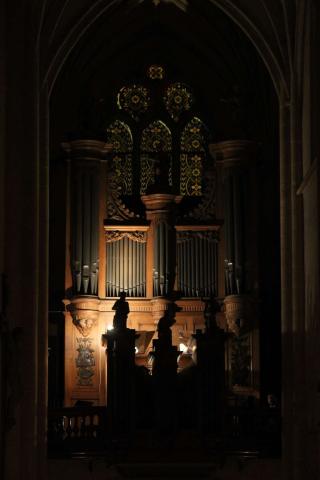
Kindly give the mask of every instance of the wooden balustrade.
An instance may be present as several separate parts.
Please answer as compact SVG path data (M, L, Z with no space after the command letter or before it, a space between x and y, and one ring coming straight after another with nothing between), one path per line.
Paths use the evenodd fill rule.
M89 407L75 407L50 409L48 413L48 429L47 434L49 455L76 455L81 453L101 452L105 451L107 442L107 409L104 407Z
M107 417L107 409L103 407L72 407L68 408L50 409L48 413L48 453L50 457L73 456L85 456L104 455L110 450L111 440L111 432L108 428ZM269 457L280 456L281 452L281 414L279 409L263 408L256 407L252 408L235 406L226 408L223 429L222 442L219 448L221 453L228 455L261 456ZM154 430L154 424L149 424L150 431ZM146 443L150 437L146 434ZM139 424L135 427L139 432ZM186 428L183 424L180 428Z

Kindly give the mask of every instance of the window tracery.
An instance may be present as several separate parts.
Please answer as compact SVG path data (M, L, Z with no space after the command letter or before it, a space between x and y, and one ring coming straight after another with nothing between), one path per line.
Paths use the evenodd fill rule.
M199 118L195 117L184 127L181 137L180 170L180 192L182 195L193 196L202 196L202 189L201 182L203 174L203 165L205 153L205 128L203 123Z
M194 117L185 125L185 114L193 110L195 101L192 91L186 84L179 82L164 83L165 71L163 65L153 64L146 69L147 85L142 83L122 86L117 95L117 106L122 118L113 122L107 129L108 141L114 145L112 161L112 180L120 196L135 193L145 194L147 190L155 181L155 172L156 164L164 166L168 176L168 185L172 188L173 182L183 196L198 197L203 195L202 186L202 180L206 155L206 146L208 139L205 126L198 117ZM133 164L137 166L135 180L133 180ZM173 179L173 172L180 173L180 178ZM148 117L157 119L148 123ZM125 122L121 119L127 117ZM135 181L139 179L140 185Z
M172 157L171 153L172 149L172 136L168 127L160 120L156 120L147 126L142 132L140 149L141 151L140 159L141 165L141 180L140 193L144 195L149 185L154 184L155 174L155 156L163 151L168 154L167 158L170 164L165 166L168 171L168 182L171 187L172 183Z
M116 186L120 194L132 194L132 160L133 140L130 128L126 123L116 120L107 128L107 140L113 145L113 149L110 168L109 169L109 182Z

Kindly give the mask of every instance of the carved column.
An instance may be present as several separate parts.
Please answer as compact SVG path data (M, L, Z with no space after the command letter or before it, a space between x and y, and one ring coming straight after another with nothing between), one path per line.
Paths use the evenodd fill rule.
M211 151L216 157L216 164L222 168L224 195L225 241L226 245L225 256L225 287L226 295L240 295L249 291L254 284L256 273L256 263L255 240L252 236L256 230L256 220L254 196L255 181L254 170L254 164L256 148L256 143L242 140L233 140L211 145ZM249 240L245 235L246 231L251 231ZM250 249L250 258L246 252Z
M166 310L168 301L166 300L173 292L175 278L176 258L176 234L173 219L173 212L176 204L180 202L182 197L169 193L154 193L140 197L147 208L147 218L150 222L150 227L148 232L147 255L147 296L154 297L153 303L153 316L156 323Z
M105 387L103 377L105 367L101 357L102 353L100 343L100 338L103 320L100 314L100 302L98 295L105 291L105 282L104 271L105 259L100 257L105 254L105 249L100 247L104 240L104 233L103 224L106 186L105 181L106 155L110 148L108 144L95 140L76 140L62 145L68 156L67 182L66 229L66 262L65 287L67 300L63 301L66 305L65 320L65 406L72 406L78 401L89 401L97 405L105 403ZM100 260L102 260L102 267L100 273Z
M107 402L110 425L113 435L118 435L129 434L133 430L135 423L135 341L138 336L133 328L115 329L102 335L102 345L107 347L106 353L107 357Z
M196 341L197 348L198 386L198 426L201 432L205 434L212 434L221 435L223 431L225 407L225 347L226 333L215 325L215 328L206 331L196 330L196 334L193 335Z
M99 265L99 238L103 236L101 212L101 198L106 194L101 190L103 186L101 180L101 163L105 161L106 155L111 146L98 140L76 140L69 143L61 144L67 153L69 162L68 197L67 213L69 217L67 224L67 259L70 263L66 265L66 278L72 281L72 285L66 285L66 290L71 289L74 295L98 295Z
M217 164L221 169L223 182L224 202L225 272L225 294L224 307L228 328L235 336L228 342L229 358L229 368L231 376L231 384L247 388L259 385L259 356L255 353L259 351L259 338L253 300L258 288L258 273L257 200L256 155L257 145L253 142L242 140L233 140L211 145L211 153L215 154Z
M99 320L100 314L100 300L94 297L77 296L70 301L65 299L66 310L65 315L65 406L72 406L78 401L89 401L96 405L101 405L105 404L105 387L103 379L105 367L100 343L101 327Z

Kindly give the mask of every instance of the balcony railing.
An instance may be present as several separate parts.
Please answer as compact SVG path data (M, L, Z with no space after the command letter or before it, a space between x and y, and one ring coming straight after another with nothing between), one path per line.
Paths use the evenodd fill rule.
M67 456L74 457L81 456L88 457L105 455L115 448L117 441L113 436L107 418L107 409L103 407L85 407L62 408L50 409L48 416L48 453L50 457L62 457ZM281 453L281 421L279 409L228 407L225 414L223 431L219 443L219 452L226 455L279 457ZM151 435L154 429L153 425L143 425L143 431L148 430ZM188 433L192 439L192 432L199 433L195 424ZM136 429L141 439L141 432L137 424ZM146 435L146 443L150 439L150 435ZM186 428L181 425L182 430Z

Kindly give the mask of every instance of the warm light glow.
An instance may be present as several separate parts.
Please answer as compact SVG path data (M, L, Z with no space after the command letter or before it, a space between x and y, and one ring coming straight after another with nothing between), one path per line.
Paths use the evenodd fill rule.
M183 352L184 353L186 353L188 349L188 348L184 343L180 343L179 346L179 350Z
M136 345L135 347L135 353L137 354L139 351L138 347Z
M112 324L107 326L107 331L110 331L114 329L113 325Z

